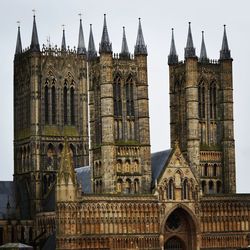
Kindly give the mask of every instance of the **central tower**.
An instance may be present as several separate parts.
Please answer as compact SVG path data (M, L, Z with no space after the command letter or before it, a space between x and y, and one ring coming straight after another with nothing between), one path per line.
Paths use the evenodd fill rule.
M122 50L120 54L112 54L112 44L110 43L106 21L106 16L104 16L104 23L102 37L99 49L100 56L97 57L91 28L90 35L88 52L89 68L89 91L90 131L91 146L90 159L92 170L92 177L93 191L96 193L149 193L151 184L150 142L149 129L148 93L147 72L147 49L144 41L140 19L137 38L133 59L129 52L125 34L125 29L123 28Z

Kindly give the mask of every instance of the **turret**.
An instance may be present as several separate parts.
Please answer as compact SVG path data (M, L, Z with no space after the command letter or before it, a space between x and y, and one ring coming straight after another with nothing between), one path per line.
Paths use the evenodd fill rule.
M202 62L208 62L209 60L207 56L206 48L204 40L204 31L202 31L202 37L201 48L199 61Z
M141 24L141 20L139 17L139 23L137 37L136 43L134 51L135 56L136 55L147 55L147 46L145 45L142 29Z
M171 43L170 52L168 58L168 63L169 65L173 64L177 64L178 62L178 56L176 52L176 50L174 38L174 30L172 27L172 36Z
M17 39L16 46L15 55L23 53L22 52L22 48L21 37L20 30L20 26L19 24L18 29Z
M102 35L101 42L99 46L99 51L100 55L102 53L112 53L112 44L110 42L108 32L106 20L106 14L104 14L104 22Z
M188 34L186 46L185 51L185 59L188 58L196 57L195 50L193 43L193 41L191 29L191 22L189 22Z
M30 51L35 52L40 52L40 48L38 36L36 24L36 19L34 14L33 19L33 23L32 36L31 40Z
M229 59L231 59L231 54L229 49L227 37L226 30L226 25L224 25L224 31L222 45L220 53L220 60Z
M88 59L93 59L97 57L97 52L95 46L93 34L92 29L92 24L90 24L89 42L88 45Z
M66 51L66 43L65 34L65 30L63 27L63 33L61 47L61 51Z
M77 53L80 54L85 55L86 53L86 51L84 37L82 25L82 19L80 19L79 33L78 42Z
M130 55L127 42L125 31L125 27L123 27L123 31L122 44L120 55L120 57L125 58L129 58L130 56Z

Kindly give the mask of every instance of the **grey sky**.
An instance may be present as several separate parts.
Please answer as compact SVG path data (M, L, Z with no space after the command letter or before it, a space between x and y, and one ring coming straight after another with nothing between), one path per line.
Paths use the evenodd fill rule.
M204 30L208 57L212 59L218 59L222 40L223 24L227 24L227 33L232 56L234 60L234 102L236 151L237 192L250 192L249 178L250 174L250 166L248 158L250 151L250 117L249 113L250 103L249 64L250 56L250 17L249 13L250 5L249 0L236 1L230 0L211 0L207 1L193 0L186 1L177 0L173 1L161 0L104 0L71 0L2 0L0 11L0 32L1 36L0 56L1 60L0 75L0 151L1 157L0 180L7 180L12 178L13 168L13 60L15 49L17 30L16 21L21 20L21 33L23 48L29 46L31 37L32 21L32 9L36 9L37 25L40 44L46 43L49 36L52 44L60 45L62 36L62 24L65 24L66 36L66 42L70 47L77 46L79 23L78 13L83 13L83 26L86 45L88 41L89 23L93 24L94 39L97 48L100 40L103 21L103 14L107 13L107 19L109 35L113 45L113 51L118 53L121 47L122 31L122 26L125 26L130 51L132 51L135 43L138 23L138 17L142 17L142 25L145 41L148 47L148 67L150 107L151 143L153 152L169 148L169 118L168 73L167 56L169 52L171 28L175 27L175 39L179 59L183 59L184 50L187 35L188 21L192 22L193 38L197 55L200 53L201 31Z

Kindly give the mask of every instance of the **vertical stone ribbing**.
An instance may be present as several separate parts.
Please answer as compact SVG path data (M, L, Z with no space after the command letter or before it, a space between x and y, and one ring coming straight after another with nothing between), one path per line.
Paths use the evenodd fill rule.
M187 136L187 156L190 163L196 170L199 166L199 148L200 144L199 137L199 133L198 104L198 88L197 83L198 79L198 75L197 64L198 60L195 56L195 58L187 58L185 66L186 68L186 84L185 88L186 94L186 102Z
M234 135L233 112L233 92L232 69L232 59L227 60L221 60L220 63L221 71L221 75L222 95L223 95L221 104L223 112L222 120L223 134L222 142L223 152L224 182L224 191L227 193L236 193L235 160L235 148Z

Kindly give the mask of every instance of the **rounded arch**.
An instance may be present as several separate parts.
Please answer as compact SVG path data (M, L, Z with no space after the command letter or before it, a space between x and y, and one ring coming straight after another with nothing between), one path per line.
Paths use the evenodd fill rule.
M174 236L172 237L171 237L166 241L164 245L164 249L168 250L172 249L177 250L184 250L186 249L186 245L184 241L180 237Z

